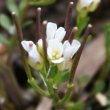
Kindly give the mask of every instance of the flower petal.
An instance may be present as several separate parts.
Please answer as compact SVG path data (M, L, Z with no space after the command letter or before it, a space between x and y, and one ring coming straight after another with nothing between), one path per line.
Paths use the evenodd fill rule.
M59 40L60 41L62 41L64 39L66 32L64 28L63 27L59 27L56 31L55 36L55 38Z
M72 53L72 47L69 42L70 41L66 40L63 45L64 49L63 54L66 61L71 59Z
M52 63L58 64L63 62L64 60L65 59L61 57L61 58L55 60L51 60Z
M81 43L77 40L73 40L72 43L72 56L71 57L73 57L73 55L77 52L81 45Z
M64 51L68 46L69 48L70 44L68 40L66 40L63 45Z
M32 45L33 45L35 44L31 41L27 41L23 40L21 43L21 44L25 51L29 52L32 47Z
M49 21L47 25L46 32L47 40L55 38L54 37L55 33L57 29L57 24L50 22Z
M47 53L49 58L52 59L52 54L54 50L59 50L60 54L59 52L59 57L61 57L63 53L63 44L62 43L57 40L59 39L53 39L48 41Z
M88 7L90 5L92 5L90 4L94 1L92 0L80 0L80 3L82 7Z
M39 39L37 43L38 47L42 48L43 47L43 43L42 39Z

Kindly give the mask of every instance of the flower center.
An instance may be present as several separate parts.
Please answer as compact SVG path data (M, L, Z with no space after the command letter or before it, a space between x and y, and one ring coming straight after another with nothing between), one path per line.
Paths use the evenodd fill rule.
M56 59L60 58L60 51L58 49L54 49L52 53L52 58L55 59Z

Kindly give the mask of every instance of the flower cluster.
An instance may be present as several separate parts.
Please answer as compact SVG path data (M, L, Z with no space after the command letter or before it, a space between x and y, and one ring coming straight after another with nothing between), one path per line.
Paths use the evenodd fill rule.
M66 33L65 29L62 27L57 28L57 24L50 22L48 22L46 28L46 45L48 61L52 64L61 64L60 66L62 65L64 69L66 65L65 64L69 62L71 62L71 60L79 48L81 44L80 43L78 40L72 40L71 43L67 40L64 41L64 36L65 38ZM43 56L43 51L40 50L43 50L43 43L42 39L39 39L36 46L36 44L35 44L31 41L26 41L24 40L21 42L22 46L24 49L28 54L29 64L33 67L38 69L38 67L41 67L40 70L42 67L44 59Z

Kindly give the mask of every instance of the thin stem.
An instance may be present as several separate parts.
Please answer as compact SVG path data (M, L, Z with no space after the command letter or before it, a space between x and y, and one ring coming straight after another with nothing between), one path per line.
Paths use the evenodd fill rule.
M48 71L49 65L47 54L47 50L46 37L46 29L47 21L43 21L43 25L42 32L43 36L42 34L43 38L42 36L43 44L44 54L44 58L46 69L46 73Z
M76 70L81 56L83 50L87 40L88 36L89 32L90 34L90 30L92 27L93 26L89 24L83 36L83 40L81 44L81 46L78 51L74 59L74 61L72 65L71 72L70 71L71 75L70 73L69 83L71 84L73 82Z
M29 79L33 76L31 76L31 71L28 65L26 54L23 49L21 45L21 41L23 40L23 35L21 27L19 22L16 16L16 14L14 11L12 14L14 22L16 27L18 40L19 42L19 46L21 51L21 55L24 65L25 70L27 74L27 76Z
M71 43L74 38L77 31L78 31L78 27L73 27L73 28L70 34L69 39L68 39L70 43Z
M68 83L67 88L64 98L57 103L59 104L63 104L69 100L70 98L71 92L73 88L74 84L73 86L73 83L70 84L69 85Z
M44 91L37 85L35 81L32 77L31 71L27 61L28 61L25 53L22 47L21 46L21 42L23 39L23 35L21 27L19 21L17 19L15 12L12 13L15 24L17 31L18 39L21 52L21 54L24 65L25 70L27 74L28 80L28 81L36 90L37 92L38 90L39 94L43 95L43 94L47 96L49 96L44 92L46 91Z
M49 77L51 69L51 67L49 67L46 77L46 79Z
M82 44L79 50L78 51L76 56L75 57L72 67L70 76L69 81L68 83L66 92L64 98L58 103L63 103L67 101L69 100L67 99L69 99L71 95L71 91L73 87L73 83L74 77L76 70L77 67L80 59L80 57L82 53L84 47L86 43L88 36L89 33L92 26L90 25L88 25L88 26L83 36L84 36L84 38L82 42Z
M36 80L32 77L31 79L28 79L28 81L31 85L36 91L36 93L37 91L40 95L49 97L49 93L48 93L43 90L36 84Z
M67 40L70 34L71 29L70 25L72 17L73 7L74 3L72 2L70 2L68 6L67 12L66 13L65 26L64 25L66 32L66 33L65 37L63 41Z
M70 2L66 13L65 26L64 26L66 31L68 31L70 27L71 18L72 18L73 7L74 3L72 2Z
M40 39L41 35L41 8L39 8L41 7L37 8L36 13L36 24L37 30L36 28L37 41Z
M58 96L55 89L53 88L53 84L51 79L46 80L45 78L45 80L47 84L48 90L52 99L53 99L53 101L55 104L58 100Z

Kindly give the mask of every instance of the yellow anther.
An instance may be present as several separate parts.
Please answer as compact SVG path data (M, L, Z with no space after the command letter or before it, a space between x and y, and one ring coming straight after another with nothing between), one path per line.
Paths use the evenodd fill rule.
M60 51L58 49L54 49L52 55L52 56L54 59L58 59L60 56Z

